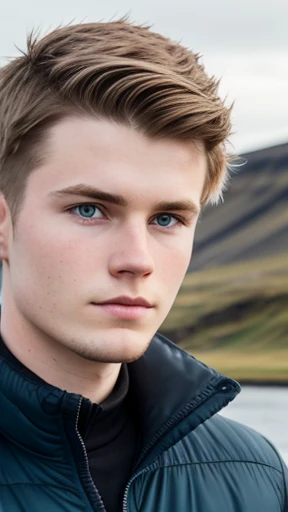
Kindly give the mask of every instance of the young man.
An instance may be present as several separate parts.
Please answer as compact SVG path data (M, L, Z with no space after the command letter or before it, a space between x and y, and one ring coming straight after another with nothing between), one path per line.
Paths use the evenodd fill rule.
M147 29L123 21L69 26L55 30L41 40L30 36L27 52L4 67L0 73L0 149L1 153L0 248L3 270L1 327L0 442L0 512L86 512L90 511L127 512L287 512L287 470L275 449L260 434L216 414L239 393L239 385L199 362L156 333L172 305L188 267L198 215L203 204L219 199L227 176L225 143L230 131L230 113L218 96L216 82L207 76L195 53Z

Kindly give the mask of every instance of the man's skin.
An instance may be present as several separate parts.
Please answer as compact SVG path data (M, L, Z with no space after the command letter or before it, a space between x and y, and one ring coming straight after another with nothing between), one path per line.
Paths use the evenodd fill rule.
M110 121L87 117L70 117L58 123L48 132L45 152L47 161L29 175L23 205L14 228L5 198L0 196L0 255L3 261L3 273L1 333L9 349L22 363L47 382L67 391L81 394L100 404L112 391L118 376L121 363L136 360L145 352L153 336L167 315L174 301L189 264L207 166L205 152L201 143L149 138L128 127ZM124 295L132 298L144 297L153 307L140 308L100 306L104 301ZM94 198L89 193L65 194L58 191L81 185L123 197L122 204L115 204L102 197ZM180 202L184 205L159 205L161 202Z

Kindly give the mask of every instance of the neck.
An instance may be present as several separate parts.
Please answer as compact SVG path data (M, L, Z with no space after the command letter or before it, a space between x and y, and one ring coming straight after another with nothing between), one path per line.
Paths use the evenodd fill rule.
M3 303L1 309L1 333L4 342L13 355L27 368L49 384L72 393L76 393L88 398L94 403L102 403L112 391L119 375L121 363L104 363L87 360L56 341L47 337L40 332L20 314L17 309L12 307L6 300L3 293Z

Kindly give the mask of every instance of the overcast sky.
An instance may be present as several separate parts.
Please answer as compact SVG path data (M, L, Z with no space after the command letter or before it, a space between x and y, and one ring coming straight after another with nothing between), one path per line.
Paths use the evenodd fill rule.
M221 93L223 97L228 95L228 103L235 101L233 123L235 135L231 139L237 152L249 151L288 141L288 0L114 0L50 0L43 2L36 0L0 0L0 64L4 65L6 56L14 56L18 54L15 45L24 49L26 34L32 27L40 27L42 35L60 25L73 21L77 23L104 20L121 17L129 12L132 21L152 24L154 30L183 43L202 55L208 73L221 77Z

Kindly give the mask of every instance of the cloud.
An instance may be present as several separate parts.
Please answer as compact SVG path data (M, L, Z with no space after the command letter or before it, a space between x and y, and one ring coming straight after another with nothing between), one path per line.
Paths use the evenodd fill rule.
M33 27L40 27L43 34L61 24L104 20L121 17L130 12L131 20L140 23L151 23L154 29L182 43L204 56L203 60L208 72L222 78L220 91L223 97L227 95L230 102L235 100L233 118L234 128L237 134L232 138L237 151L251 149L279 141L288 140L288 101L287 97L288 85L288 33L287 29L288 7L286 0L274 0L268 3L261 0L196 0L192 2L188 0L134 0L132 9L130 0L122 0L119 7L119 0L107 0L103 3L92 0L51 0L45 3L36 0L16 1L10 0L1 10L0 29L0 64L5 62L1 56L9 56L18 54L14 44L24 49L27 31Z

